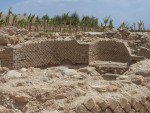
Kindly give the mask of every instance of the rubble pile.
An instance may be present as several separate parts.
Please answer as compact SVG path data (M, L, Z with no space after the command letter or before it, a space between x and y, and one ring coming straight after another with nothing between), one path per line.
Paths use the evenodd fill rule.
M30 67L32 68L27 68L29 69L23 68L19 70L11 70L1 74L0 79L0 112L5 113L65 113L123 113L150 113L150 89L144 85L145 82L143 78L132 77L127 75L121 75L114 81L110 81L104 80L102 76L98 73L94 67L86 66L88 67L66 66L60 66L56 67L52 67L44 69Z

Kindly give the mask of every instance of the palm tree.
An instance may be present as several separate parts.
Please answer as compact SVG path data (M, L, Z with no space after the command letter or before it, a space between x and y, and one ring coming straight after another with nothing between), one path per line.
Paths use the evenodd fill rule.
M11 9L13 8L9 8L8 14L6 18L6 25L9 25L10 23L10 16L12 13Z
M2 12L0 12L0 26L1 28L4 21L2 18Z
M89 16L83 16L83 17L80 24L83 28L83 32L84 30L86 33L88 26L89 28L90 24L91 20Z
M119 28L124 29L129 29L129 25L128 22L122 22L122 23Z
M55 31L57 31L57 27L58 27L60 32L61 32L62 21L62 17L60 16L54 16L56 17L52 18L54 26L53 29L53 31L57 32Z
M67 25L68 20L69 18L69 14L70 12L66 13L65 12L62 16L62 20L64 25L64 30L62 31L64 31Z
M133 29L135 32L136 28L136 23L133 23Z
M49 17L49 16L47 14L42 17L44 29L44 31L45 33L48 25Z
M22 19L17 22L17 26L22 28L26 28L26 27L28 24L27 20L23 19Z
M27 26L28 24L27 28L29 29L29 24L31 17L31 13L27 18Z
M51 31L53 30L53 27L54 23L53 18L50 18L48 22L48 25L50 29L48 30Z
M23 16L27 16L27 13L24 13Z
M139 31L143 31L142 30L143 21L140 20L138 23L139 29Z
M2 27L5 23L4 19L0 19L0 27Z
M96 30L94 29L98 27L98 19L92 16L92 18L91 16L89 23L90 21L90 26L93 32L94 31Z
M113 29L114 28L113 24L113 20L111 19L110 18L109 25L109 29Z
M104 23L102 21L100 24L100 31L103 32L105 27L104 28Z
M80 20L79 15L75 12L71 14L70 17L70 24L74 26L75 28L75 33L79 32L78 31L78 26L80 22ZM71 30L73 28L70 28L70 32Z
M41 24L41 22L39 16L37 16L35 20L35 24L34 22L35 27L35 31L38 32L39 31L39 27Z
M36 15L31 15L31 13L28 17L27 22L29 29L28 27L29 31L31 31L32 23L33 25L33 20L35 16Z
M0 12L0 20L2 17L2 12Z
M145 31L145 25L143 21L143 31Z
M17 15L12 13L13 18L12 21L12 26L15 26L17 22Z
M110 15L109 17L106 17L103 19L105 28L106 28L108 23L110 19Z

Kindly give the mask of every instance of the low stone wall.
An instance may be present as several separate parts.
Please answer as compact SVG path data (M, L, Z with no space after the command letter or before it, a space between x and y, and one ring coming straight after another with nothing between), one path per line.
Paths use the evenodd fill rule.
M80 43L74 40L45 40L47 41L35 42L30 42L22 44L9 47L3 48L4 50L0 52L0 58L2 65L3 66L16 69L24 67L40 67L54 65L58 65L66 63L73 64L89 64L89 62L96 61L96 60L105 61L125 62L130 62L131 58L130 52L128 50L125 44L121 42L119 42L112 40L99 40L95 42L89 43Z
M106 61L124 62L130 62L130 54L125 44L121 42L119 42L112 40L101 40L97 41L97 42L90 45L90 60L93 61L97 60Z

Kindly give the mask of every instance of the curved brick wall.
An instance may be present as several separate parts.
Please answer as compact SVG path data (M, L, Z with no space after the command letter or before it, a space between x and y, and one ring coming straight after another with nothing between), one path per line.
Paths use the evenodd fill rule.
M121 42L119 42L112 40L101 40L97 41L97 42L90 45L90 60L93 61L98 60L105 61L109 61L124 62L130 62L130 54L125 44Z
M148 97L144 97L144 96L142 97L134 98L128 99L123 97L116 99L112 97L112 98L110 97L106 99L98 98L100 99L94 99L94 97L90 97L87 99L82 103L78 105L75 109L76 113L150 113L150 98Z

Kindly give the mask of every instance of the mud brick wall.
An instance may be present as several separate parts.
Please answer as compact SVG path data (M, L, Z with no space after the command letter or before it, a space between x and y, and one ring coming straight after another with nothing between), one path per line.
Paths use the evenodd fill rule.
M9 47L1 47L0 50L0 66L5 67L12 68L13 62L13 49Z
M39 67L49 65L57 65L61 64L65 62L69 62L72 64L88 64L89 62L89 44L80 44L78 43L74 40L65 41L63 40L48 40L50 41L45 41L38 43L25 44L23 45L14 47L13 55L14 61L13 68L30 67Z
M90 45L90 52L89 50L90 57L90 61L100 60L103 61L108 61L123 62L130 62L130 54L125 44L121 42L119 42L112 40L101 40L97 41L97 42Z
M1 66L16 69L24 67L40 67L44 66L57 65L66 63L73 64L89 64L89 62L98 60L103 61L107 61L126 62L130 62L131 58L129 57L131 57L130 53L124 43L119 42L111 40L101 40L91 43L80 43L74 40L46 40L48 41L34 42L26 43L9 47L3 47L3 48L0 52L0 54Z

